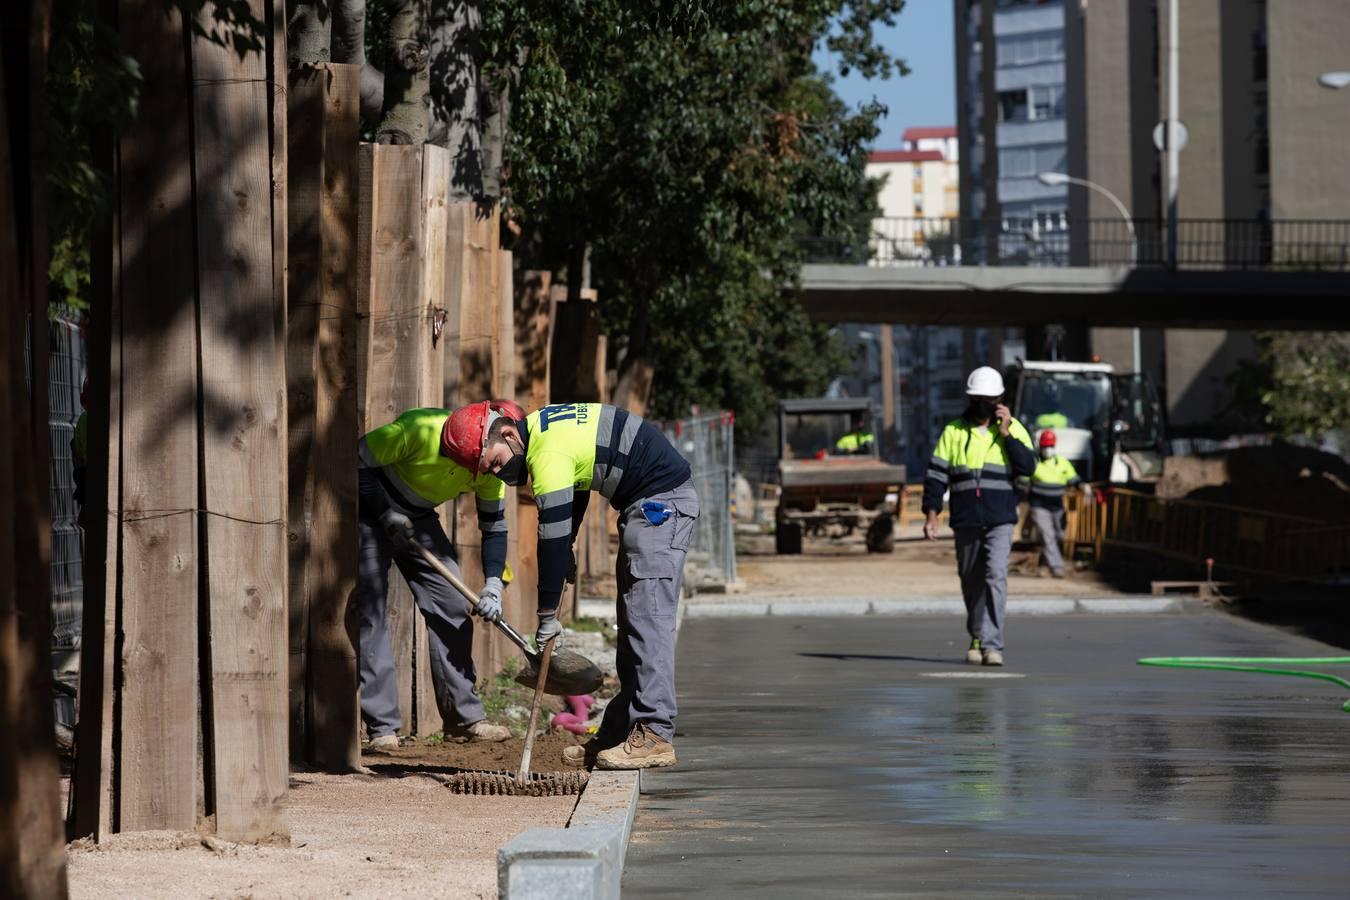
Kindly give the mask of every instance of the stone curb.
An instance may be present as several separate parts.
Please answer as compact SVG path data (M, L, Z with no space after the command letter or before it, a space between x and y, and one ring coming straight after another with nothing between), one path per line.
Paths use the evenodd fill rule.
M685 615L692 618L751 617L765 615L785 616L942 615L965 615L964 603L959 597L895 598L867 597L836 598L815 601L805 598L783 597L766 597L713 603L689 603ZM1195 604L1185 598L1143 596L1135 597L1077 599L1060 597L1040 597L1008 598L1007 613L1011 615L1054 615L1078 613L1115 615L1177 613L1196 610Z
M498 888L500 900L609 900L620 897L623 867L637 805L640 778L638 772L611 772L594 770L566 828L532 828L520 834L498 850Z

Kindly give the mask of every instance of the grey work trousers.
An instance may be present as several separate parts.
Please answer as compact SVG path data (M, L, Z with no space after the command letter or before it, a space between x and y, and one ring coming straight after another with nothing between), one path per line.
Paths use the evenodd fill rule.
M619 517L620 549L616 563L618 630L617 664L620 691L608 704L596 739L611 746L623 740L634 725L641 721L655 734L668 741L673 739L676 712L675 669L675 626L687 551L699 511L699 500L691 478L675 489L648 497L629 506ZM665 522L653 526L644 516L641 507L644 501L657 502L674 511Z
M359 518L359 564L357 597L360 626L359 664L361 712L370 738L396 733L401 726L398 679L387 621L388 575L391 561L398 565L428 626L430 663L437 706L447 728L472 724L486 718L483 705L475 690L476 673L472 657L473 625L467 601L440 577L420 555L411 547L395 547L376 520ZM412 517L414 539L440 559L454 574L460 574L453 548L434 512Z
M1054 510L1032 505L1029 509L1030 517L1038 532L1042 546L1042 552L1045 562L1054 573L1062 573L1064 565L1061 550L1064 533L1064 510Z
M984 649L1003 651L1003 631L1007 592L1007 574L1014 524L954 529L958 569L967 616L967 632L973 638L978 638Z

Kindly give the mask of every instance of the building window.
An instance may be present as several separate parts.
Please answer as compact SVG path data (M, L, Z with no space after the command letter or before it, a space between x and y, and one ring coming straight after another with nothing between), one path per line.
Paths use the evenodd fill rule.
M1004 178L1021 178L1034 177L1043 172L1065 172L1067 167L1067 146L1063 144L1053 144L1036 146L1007 148L999 151L999 177Z
M1037 121L1063 118L1065 114L1065 89L1063 85L1036 85L1028 88L998 92L999 110L999 121L1010 122Z
M1062 30L1041 33L1018 35L1000 38L997 43L997 63L1000 67L1027 65L1062 61L1064 57L1064 39Z

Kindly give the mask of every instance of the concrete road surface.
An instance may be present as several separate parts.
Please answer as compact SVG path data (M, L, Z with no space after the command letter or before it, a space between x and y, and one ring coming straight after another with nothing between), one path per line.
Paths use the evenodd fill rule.
M860 617L837 619L753 618L685 621L679 644L678 768L647 773L623 882L631 897L1157 896L1350 896L1350 716L1340 710L1346 693L1333 685L1295 678L1136 667L1138 657L1171 655L1296 656L1346 655L1345 651L1234 619L1209 613L1147 617L1074 615L1009 621L1007 669L991 670L960 664L966 641L960 619Z

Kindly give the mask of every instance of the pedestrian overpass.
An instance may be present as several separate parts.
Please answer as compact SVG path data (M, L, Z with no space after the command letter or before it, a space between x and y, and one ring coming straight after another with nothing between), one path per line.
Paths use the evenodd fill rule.
M1350 221L1179 220L1174 264L1168 264L1167 235L1160 222L1101 220L1030 222L941 219L877 219L866 249L806 244L808 259L801 272L801 300L815 321L926 325L1034 326L1051 323L1105 327L1350 330Z

